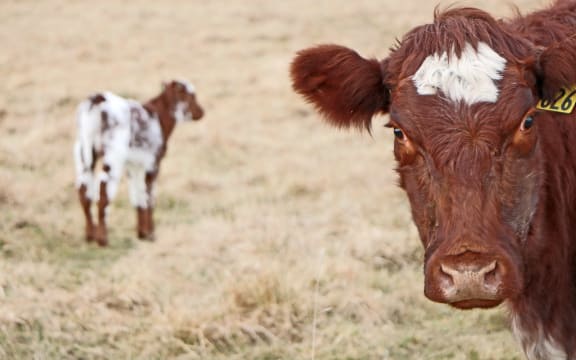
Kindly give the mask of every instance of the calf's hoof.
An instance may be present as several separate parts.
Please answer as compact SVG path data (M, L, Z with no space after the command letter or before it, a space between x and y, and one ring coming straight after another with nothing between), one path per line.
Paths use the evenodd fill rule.
M152 232L148 233L142 232L138 232L138 238L143 241L147 241L151 242L155 241L155 234Z
M95 232L94 238L98 245L102 247L104 247L108 245L107 234L105 229L97 228Z
M87 226L85 232L85 241L89 243L94 242L96 239L94 228L93 226Z

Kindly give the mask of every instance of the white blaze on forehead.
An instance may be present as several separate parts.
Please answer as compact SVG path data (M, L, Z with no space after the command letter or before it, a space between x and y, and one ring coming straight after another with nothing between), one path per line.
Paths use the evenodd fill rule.
M189 93L195 93L195 88L191 83L187 82L185 82L186 88Z
M457 57L453 50L450 56L447 52L433 54L427 57L412 77L415 86L419 95L434 95L440 91L448 98L453 101L463 101L468 104L480 102L497 102L499 92L496 81L502 79L502 73L505 67L506 60L498 54L484 42L479 42L476 50L470 43L465 45L460 57Z
M189 82L185 80L176 80L185 87L188 93L193 94L195 93L195 89L194 85Z

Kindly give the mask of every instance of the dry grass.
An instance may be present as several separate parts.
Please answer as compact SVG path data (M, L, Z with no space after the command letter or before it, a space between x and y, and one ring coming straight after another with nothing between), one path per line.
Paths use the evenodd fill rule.
M276 1L139 1L6 0L0 1L0 222L0 359L520 359L519 349L508 332L504 310L459 312L427 301L422 294L421 250L404 195L396 188L391 155L392 136L375 121L374 137L328 129L290 90L286 69L296 49L323 42L344 43L369 56L383 56L396 37L415 25L430 20L434 3L423 0L389 1L362 0ZM162 80L180 76L195 82L208 115L203 122L180 126L173 137L158 186L158 242L151 244L134 240L134 217L124 188L111 210L111 247L102 250L82 243L83 220L75 197L71 150L74 134L74 105L91 91L107 89L143 100L155 94ZM465 2L502 14L510 13L498 0ZM539 0L518 0L524 8L535 8Z

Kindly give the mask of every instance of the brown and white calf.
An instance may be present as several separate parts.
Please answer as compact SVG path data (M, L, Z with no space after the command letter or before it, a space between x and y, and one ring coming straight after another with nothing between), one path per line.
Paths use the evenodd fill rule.
M497 20L482 10L470 8L457 8L436 12L433 23L417 27L406 34L383 60L365 59L350 49L335 45L323 45L300 51L292 63L291 72L294 89L315 106L336 127L369 127L374 114L387 114L395 136L394 150L401 187L406 191L425 252L424 267L424 293L429 299L463 309L493 307L505 302L510 311L513 329L528 359L576 359L576 116L574 112L565 114L535 109L541 99L548 110L570 111L576 99L576 91L562 89L576 84L576 1L559 1L547 9L508 20Z
M129 182L130 201L137 210L137 232L140 239L154 240L153 205L153 186L158 174L160 163L167 150L167 142L175 126L179 122L190 119L197 120L201 119L204 113L198 102L194 87L187 82L173 81L163 85L162 93L143 104L131 99L126 99L109 92L94 94L79 104L77 111L77 138L74 148L74 155L76 167L76 184L86 220L86 241L95 241L102 246L107 245L106 210L109 203L115 196L121 176L126 168ZM91 202L97 202L97 224L93 221L91 210ZM102 158L102 168L96 178L95 174L96 161Z

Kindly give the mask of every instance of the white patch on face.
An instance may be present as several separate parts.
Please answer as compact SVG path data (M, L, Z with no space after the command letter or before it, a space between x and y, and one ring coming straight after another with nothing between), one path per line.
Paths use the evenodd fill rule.
M182 84L185 86L188 93L193 94L195 93L195 88L192 84L187 81L182 81Z
M565 360L568 358L566 353L558 343L551 337L544 333L543 329L539 326L536 333L526 332L522 327L518 315L513 315L511 327L516 338L522 345L525 354L528 360Z
M502 73L505 67L506 60L489 47L485 42L479 42L476 51L471 44L466 44L460 57L457 57L453 50L450 56L447 52L428 56L423 62L420 67L412 77L413 82L419 95L434 95L440 91L448 98L453 101L463 101L469 105L479 102L497 102L499 92L496 81L502 79Z
M195 94L195 88L193 84L186 80L178 79L180 80L173 80L177 83L185 87L186 91L190 94Z
M192 119L190 112L188 110L188 104L185 102L181 101L176 104L174 112L174 116L177 122L187 121Z

